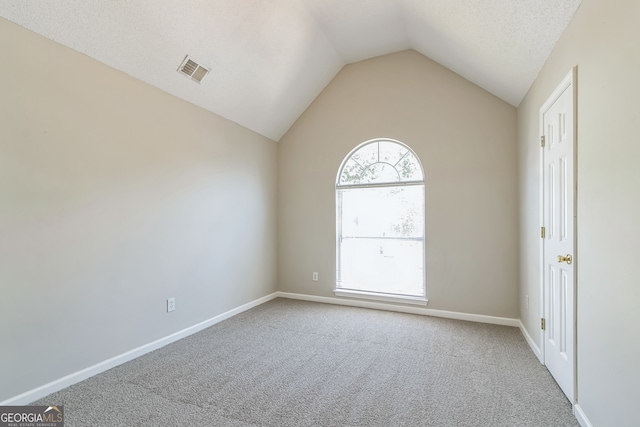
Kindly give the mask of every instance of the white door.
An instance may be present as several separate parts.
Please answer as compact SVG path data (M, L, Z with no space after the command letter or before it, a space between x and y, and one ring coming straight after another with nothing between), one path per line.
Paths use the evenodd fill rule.
M574 118L574 85L572 72L545 104L541 110L543 139L543 208L544 239L543 244L543 274L544 362L571 403L574 403L575 364L575 291L574 280L575 262L574 257L575 235L575 201L574 152L575 137Z

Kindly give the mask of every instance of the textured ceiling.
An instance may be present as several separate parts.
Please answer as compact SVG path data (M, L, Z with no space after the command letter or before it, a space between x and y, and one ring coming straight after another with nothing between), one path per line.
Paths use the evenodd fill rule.
M202 107L277 141L345 64L411 48L434 60L515 106L519 104L582 0L180 0L0 0L0 15L46 37L72 48L163 90ZM186 53L213 70L200 84L176 72Z

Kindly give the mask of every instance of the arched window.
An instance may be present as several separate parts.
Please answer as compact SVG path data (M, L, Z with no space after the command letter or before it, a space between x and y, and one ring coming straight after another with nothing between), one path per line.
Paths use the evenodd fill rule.
M425 249L424 176L421 164L417 156L409 147L398 141L387 139L377 139L363 143L350 152L343 161L338 173L336 183L337 255L337 273L335 294L345 296L367 297L377 299L402 299L407 302L426 303L425 276Z

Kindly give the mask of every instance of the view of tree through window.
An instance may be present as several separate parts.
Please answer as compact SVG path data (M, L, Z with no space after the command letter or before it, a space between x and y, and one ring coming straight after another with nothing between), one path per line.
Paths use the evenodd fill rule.
M344 160L339 172L336 187L337 209L337 274L336 289L388 295L419 297L425 297L424 262L424 185L422 168L416 155L405 145L393 140L374 140L363 144L356 149Z

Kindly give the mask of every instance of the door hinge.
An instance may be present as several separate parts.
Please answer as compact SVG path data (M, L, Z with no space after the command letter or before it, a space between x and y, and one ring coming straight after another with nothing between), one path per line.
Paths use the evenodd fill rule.
M545 227L541 227L541 238L545 238Z
M541 147L545 147L545 137L543 134L541 137Z
M545 319L543 318L541 318L541 330L545 330L546 328Z

